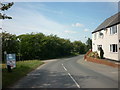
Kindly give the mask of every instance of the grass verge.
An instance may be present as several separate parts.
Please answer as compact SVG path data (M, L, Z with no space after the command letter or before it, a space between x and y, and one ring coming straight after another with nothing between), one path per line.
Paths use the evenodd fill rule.
M33 70L39 66L43 64L44 63L39 60L28 60L26 61L18 61L16 64L16 68L12 69L12 72L8 72L7 69L2 67L2 88L5 88L10 86L11 85L12 85L17 81L28 73Z

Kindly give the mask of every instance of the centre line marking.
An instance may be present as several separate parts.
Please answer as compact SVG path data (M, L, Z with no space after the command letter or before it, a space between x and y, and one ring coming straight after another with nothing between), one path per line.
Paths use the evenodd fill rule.
M68 74L72 79L75 83L78 88L80 88L80 86L79 85L71 75L69 72Z
M70 77L74 82L79 89L80 87L80 86L72 76L69 72L68 74ZM68 70L64 67L63 63L62 65L65 71L66 71Z
M63 63L62 65L65 71L66 71L68 70L64 67Z

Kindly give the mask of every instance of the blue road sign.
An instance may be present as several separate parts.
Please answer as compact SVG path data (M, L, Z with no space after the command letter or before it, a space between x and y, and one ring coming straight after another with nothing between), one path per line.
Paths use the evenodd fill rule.
M16 66L16 55L14 54L8 54L6 55L7 65L10 65L12 67L10 68L15 68Z

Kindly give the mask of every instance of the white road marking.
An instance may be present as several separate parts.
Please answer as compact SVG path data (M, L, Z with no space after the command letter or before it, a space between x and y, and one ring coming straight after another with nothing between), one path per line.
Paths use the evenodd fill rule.
M80 88L80 86L79 85L71 75L69 72L68 74L72 79L75 83L78 88Z
M68 74L70 77L74 82L79 89L80 87L80 86L72 76L69 72ZM65 71L67 71L67 70L63 64L62 65Z
M65 71L66 71L68 70L64 67L63 63L62 65Z

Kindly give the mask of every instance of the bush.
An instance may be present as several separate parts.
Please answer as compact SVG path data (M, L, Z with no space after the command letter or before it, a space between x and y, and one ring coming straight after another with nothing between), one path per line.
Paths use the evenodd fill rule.
M91 52L88 56L95 58L99 58L99 56L97 52Z

